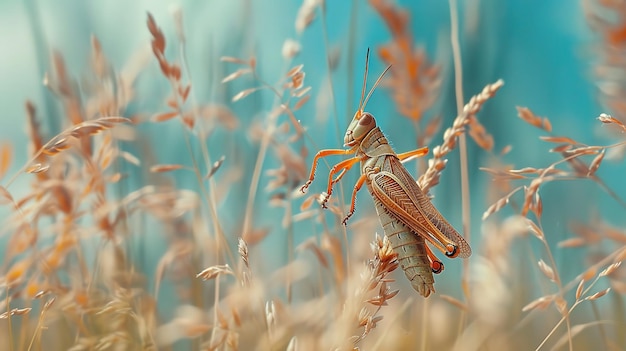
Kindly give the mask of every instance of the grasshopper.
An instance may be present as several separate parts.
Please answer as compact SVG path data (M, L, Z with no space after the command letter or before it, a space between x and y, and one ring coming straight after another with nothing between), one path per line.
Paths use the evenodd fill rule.
M357 193L365 183L375 203L380 222L398 257L398 261L414 289L426 298L434 291L434 279L432 273L438 274L444 269L444 265L435 255L426 244L426 240L436 248L450 258L458 257L465 258L471 256L471 248L461 235L454 229L434 206L401 162L417 157L424 156L429 152L427 147L399 154L395 153L372 114L363 111L372 93L391 66L388 66L378 79L364 100L368 67L369 50L368 50L363 84L359 106L345 133L343 146L349 149L328 149L319 151L314 158L308 181L300 189L304 193L313 181L319 159L333 155L348 155L355 154L353 158L347 159L332 167L329 174L327 189L322 201L322 207L326 208L326 204L332 193L333 187L346 173L351 167L360 161L361 175L353 188L349 212L343 221L344 226L354 213Z

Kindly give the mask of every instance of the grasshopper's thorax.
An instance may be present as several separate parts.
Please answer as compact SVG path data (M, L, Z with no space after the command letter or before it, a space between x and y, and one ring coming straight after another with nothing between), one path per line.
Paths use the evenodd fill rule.
M382 132L379 127L376 127L368 133L361 141L359 147L358 153L363 153L367 158L372 158L389 155L395 155L395 153L389 144L388 141Z

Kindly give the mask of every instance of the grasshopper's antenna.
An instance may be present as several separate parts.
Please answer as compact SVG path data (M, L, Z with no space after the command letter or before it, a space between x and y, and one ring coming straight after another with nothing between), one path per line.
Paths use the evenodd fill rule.
M362 111L363 105L364 107L363 102L365 94L366 88L367 79L369 62L369 54L370 50L368 47L367 51L365 65L365 69L363 81L361 96L359 103L358 111ZM360 115L360 113L357 114Z
M378 78L373 86L370 90L365 99L364 104L363 102L363 107L367 105L367 103L373 92L381 82L385 74L390 70L391 66L392 65L390 65L386 67L386 68L381 74Z

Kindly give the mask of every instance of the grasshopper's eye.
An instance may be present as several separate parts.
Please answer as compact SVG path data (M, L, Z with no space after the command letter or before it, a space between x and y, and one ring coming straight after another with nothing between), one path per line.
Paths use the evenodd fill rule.
M375 120L371 114L366 112L367 113L363 113L363 114L359 120L359 125L363 126L367 126L372 125L372 127L375 126Z

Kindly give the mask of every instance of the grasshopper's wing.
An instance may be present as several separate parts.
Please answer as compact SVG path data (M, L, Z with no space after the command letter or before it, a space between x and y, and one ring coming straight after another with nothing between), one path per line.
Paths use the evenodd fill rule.
M469 245L459 233L448 223L434 206L402 164L397 158L387 156L382 170L374 175L371 183L373 195L388 209L390 213L418 234L423 235L427 233L434 234L440 234L451 240L459 248L459 257L466 258L471 255L471 249Z

